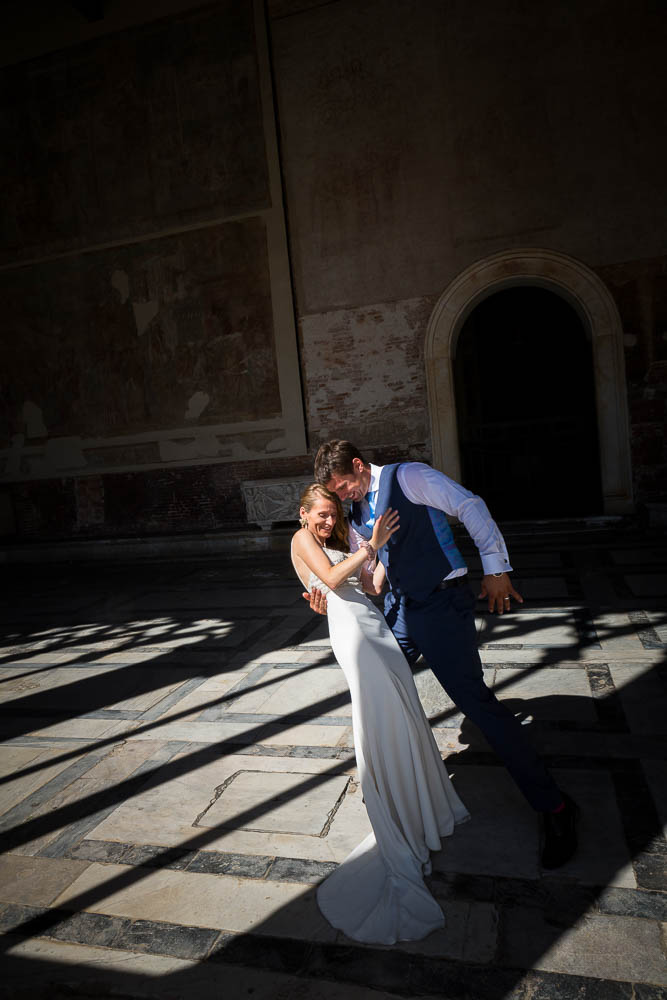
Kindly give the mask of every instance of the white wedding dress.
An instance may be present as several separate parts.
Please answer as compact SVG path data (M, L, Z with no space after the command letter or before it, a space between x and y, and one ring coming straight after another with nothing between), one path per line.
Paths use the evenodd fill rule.
M325 919L355 941L390 944L403 940L418 940L445 924L442 910L423 882L423 874L430 872L429 852L441 849L440 838L452 834L455 825L469 819L468 813L451 784L417 693L411 670L382 615L363 592L357 578L351 577L332 592L311 572L307 590L317 587L327 594L329 628L333 652L346 677L351 694L354 741L362 792L373 831L320 886L316 897ZM341 551L323 549L333 565L346 557Z

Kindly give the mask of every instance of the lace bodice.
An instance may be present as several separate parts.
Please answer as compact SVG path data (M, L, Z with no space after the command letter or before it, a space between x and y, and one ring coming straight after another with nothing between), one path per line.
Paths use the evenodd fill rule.
M319 589L322 593L326 594L330 593L330 589L316 574L311 571L308 583L308 590L310 591L315 588ZM347 558L347 554L338 550L329 549L324 546L323 550L327 556L332 565L335 565ZM356 583L355 577L350 577L346 582Z

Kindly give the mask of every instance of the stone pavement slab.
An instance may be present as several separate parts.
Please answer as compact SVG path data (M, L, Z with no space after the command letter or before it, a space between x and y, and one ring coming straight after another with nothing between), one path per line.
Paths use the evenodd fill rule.
M642 760L642 766L658 815L663 827L663 833L667 838L667 762L656 760Z
M57 858L26 857L8 854L0 857L0 900L7 902L22 902L32 905L45 906L53 902L63 889L71 884L88 866L87 862Z
M195 821L198 826L297 834L320 837L325 836L349 783L349 777L323 775L320 780L303 781L311 777L298 770L298 763L292 772L272 772L241 769L231 776L222 788L216 790L217 797ZM243 817L257 811L257 801L263 802L261 816L249 819Z
M656 670L646 669L640 672L621 664L612 664L609 669L624 712L633 730L640 732L667 735L667 690L663 681Z
M591 694L590 682L585 670L573 670L568 672L567 685L564 691L562 671L546 667L532 673L520 668L497 667L493 687L499 700L506 702L515 714L541 720L549 719L577 721L583 723L596 724L597 714Z
M0 787L0 815L5 813L52 779L69 766L76 762L78 758L62 760L58 750L50 747L45 749L37 746L18 746L0 745L0 778L5 779ZM17 771L20 776L12 777ZM28 774L21 774L27 770Z
M167 719L160 726L160 734L168 741L204 742L211 744L230 744L247 745L258 743L268 746L337 746L345 733L345 725L330 726L301 724L285 725L273 721L273 717L249 716L246 722L232 721L206 722L198 719L193 722ZM144 726L128 723L117 723L111 726L107 723L102 735L111 733L135 740L153 739L155 734ZM48 732L57 735L61 731L51 726Z
M566 599L569 595L568 585L565 579L559 576L545 577L522 577L517 579L515 588L525 599L538 600L546 599L553 600L562 598Z
M667 546L659 544L655 546L646 546L641 548L628 546L628 547L611 550L610 554L614 562L622 566L629 565L643 566L649 564L656 564L664 566L667 562Z
M335 940L337 933L322 917L315 902L314 893L298 883L244 880L232 877L145 868L134 869L138 874L136 881L124 888L112 889L115 877L127 877L128 868L121 865L91 863L52 904L57 907L78 909L77 897L95 892L94 912L149 920L158 919L177 924L218 928L239 933L251 931L282 936L295 936L307 940Z
M667 574L661 573L654 574L628 574L624 578L634 595L642 597L663 596L667 595Z
M519 909L505 912L501 933L500 955L507 964L533 967L541 970L623 981L637 981L667 987L667 964L665 960L664 943L660 926L655 922L638 919L598 915L587 915L571 927L566 928L555 938L551 927L539 911Z
M336 705L317 714L325 716L351 716L350 694L341 671L333 664L332 667L313 667L290 670L282 669L269 670L262 677L263 688L255 687L240 694L229 708L236 713L284 715L299 710L310 712L312 706L330 698L334 699Z
M654 611L648 610L645 615L647 622L652 628L659 643L663 644L667 642L667 610L663 609L662 611Z
M304 978L275 970L258 970L246 965L216 964L120 949L110 949L60 941L37 939L17 944L10 949L5 965L4 983L0 985L0 997L4 1000L58 1000L62 996L97 997L106 987L113 996L128 996L149 1000L191 1000L214 1000L251 997L255 1000L399 1000L400 994L339 982ZM54 984L57 975L64 987L62 994ZM431 997L422 994L423 1000L436 1000ZM28 972L30 986L25 985Z
M444 840L442 850L433 857L433 870L537 879L541 874L538 859L537 818L525 802L504 769L470 765L458 772L454 769L453 776L456 787L471 813L471 820L456 830L453 836ZM555 772L560 786L582 805L580 832L580 847L576 857L554 874L555 878L576 879L580 884L628 886L635 889L636 884L612 785L608 776L563 770Z
M520 610L513 614L500 616L486 615L479 633L480 643L487 645L492 643L551 647L556 646L577 646L579 641L579 631L573 612L557 613L536 613Z
M295 857L320 861L341 861L371 829L356 786L351 787L346 777L326 778L332 769L332 760L234 755L203 762L185 777L165 778L155 785L149 785L126 803L122 803L88 833L88 839L175 847L191 839L200 828L210 832L205 849L260 855ZM277 829L268 821L278 783L286 779L294 787L294 801L287 796L283 809L290 810L295 803L297 817L303 816L303 809L298 807L299 785L308 783L310 789L324 791L325 814L318 813L318 834L326 822L329 811L336 807L337 822L330 825L325 837L314 835L311 830L300 830L297 823L291 823L292 830ZM256 779L245 785L243 799L233 798L233 808L238 809L242 800L245 813L253 817L241 828L233 827L219 818L211 823L210 810L223 789L234 791L234 777L243 771ZM328 789L332 780L339 790L332 798ZM181 754L172 758L175 764L187 758ZM307 798L309 812L313 800L309 791ZM335 771L342 768L334 761ZM255 829L260 820L263 828ZM267 778L261 781L263 771Z

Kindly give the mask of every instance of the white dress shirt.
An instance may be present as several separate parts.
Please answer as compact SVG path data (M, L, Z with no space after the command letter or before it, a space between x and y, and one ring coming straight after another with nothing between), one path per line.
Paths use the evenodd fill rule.
M502 534L493 520L483 500L444 474L423 463L412 462L400 466L397 475L398 483L408 500L416 504L429 506L438 509L462 522L478 548L485 575L495 573L512 571L507 550ZM368 492L378 491L382 467L371 464L371 477ZM351 525L349 535L351 553L358 550L361 537ZM446 580L467 573L466 567L451 571ZM362 511L369 506L365 498L362 502Z

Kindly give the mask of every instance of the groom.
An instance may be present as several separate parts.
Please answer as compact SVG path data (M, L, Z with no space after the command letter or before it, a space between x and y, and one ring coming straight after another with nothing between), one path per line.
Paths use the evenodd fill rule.
M384 565L389 585L384 608L386 620L410 663L422 653L436 677L458 708L478 727L505 765L530 804L543 815L542 867L552 870L570 860L576 849L576 804L560 791L527 739L519 722L486 686L477 647L474 616L475 598L466 580L467 568L453 538L446 515L454 515L463 523L479 549L484 571L480 596L488 600L488 609L502 614L510 609L512 599L522 602L507 573L512 570L503 538L483 501L443 474L423 464L410 462L380 467L368 463L350 441L333 440L321 446L315 460L315 479L345 501L352 500L349 536L351 551L357 551L361 540L370 538L375 518L391 507L400 514L400 528L378 554ZM310 599L314 610L325 610L324 598L316 591Z

